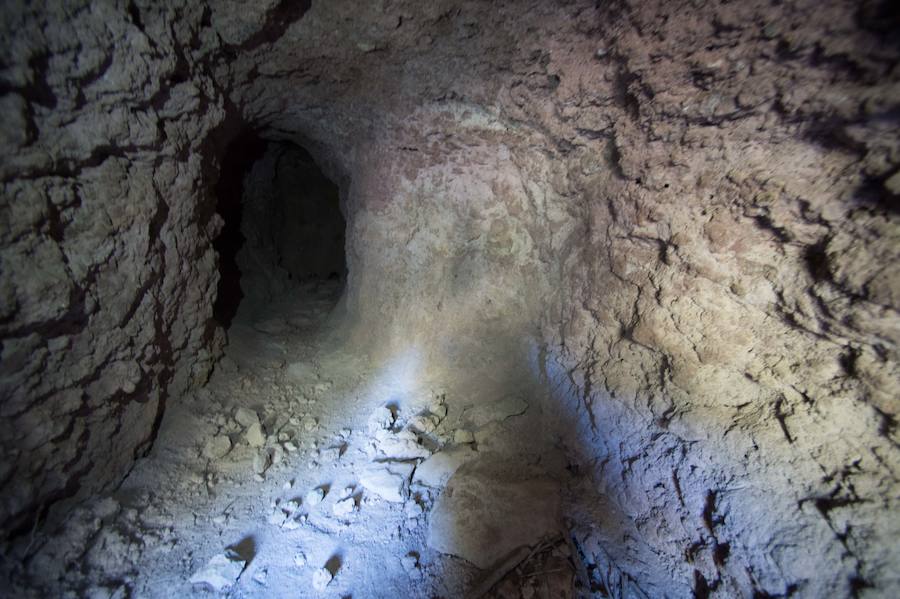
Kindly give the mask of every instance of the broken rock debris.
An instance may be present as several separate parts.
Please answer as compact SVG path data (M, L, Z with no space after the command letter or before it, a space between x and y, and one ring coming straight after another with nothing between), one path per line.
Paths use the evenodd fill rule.
M230 438L226 435L216 435L207 441L204 447L203 452L204 456L211 459L221 459L231 451L232 445Z
M257 421L248 426L245 436L248 443L251 447L263 447L266 442L266 436L262 429L262 425Z
M205 566L190 578L190 583L204 586L216 592L221 592L230 588L237 581L247 563L243 559L222 554L217 554L208 561Z
M306 495L304 499L304 504L310 507L315 506L322 502L325 496L325 492L323 488L318 487L309 491Z
M234 420L243 427L248 428L255 424L259 424L260 422L259 418L256 412L250 409L242 407L238 407L235 412Z
M323 567L314 571L312 577L312 583L314 588L318 591L324 591L328 585L333 581L333 575L327 568Z

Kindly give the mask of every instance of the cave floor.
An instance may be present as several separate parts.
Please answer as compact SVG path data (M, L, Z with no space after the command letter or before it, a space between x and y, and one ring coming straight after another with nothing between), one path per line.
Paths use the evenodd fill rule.
M311 285L268 306L262 318L239 317L229 330L229 344L208 385L183 401L170 401L153 448L113 495L91 507L94 524L79 567L66 574L69 588L86 583L88 596L375 597L572 597L574 566L562 537L551 534L559 519L559 479L546 473L564 470L561 456L544 437L538 403L529 397L527 387L508 387L518 376L476 378L445 366L425 366L412 349L378 364L327 335L327 317L339 292L333 284ZM479 505L472 511L452 498ZM444 488L456 483L456 496Z

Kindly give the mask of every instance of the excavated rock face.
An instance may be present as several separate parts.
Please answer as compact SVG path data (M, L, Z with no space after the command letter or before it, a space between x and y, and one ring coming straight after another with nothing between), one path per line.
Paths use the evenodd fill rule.
M2 448L0 519L4 533L31 526L43 509L62 497L85 497L121 479L150 440L166 400L204 380L222 340L209 316L216 289L216 256L210 243L219 228L206 176L215 155L202 144L225 118L224 99L215 82L198 68L210 30L202 28L204 9L186 6L161 13L115 2L4 3L2 25L2 120L0 175L2 179L0 297Z
M659 2L461 3L446 1L426 3L96 3L78 8L4 8L2 215L3 514L5 531L28 526L40 508L62 497L81 497L118 481L149 439L162 406L205 378L222 339L212 315L218 278L213 243L223 223L215 213L216 165L242 126L271 143L254 172L271 184L280 155L302 145L340 188L346 231L348 281L343 305L346 337L385 356L419 345L430 360L479 363L479 348L499 349L530 365L535 379L548 385L554 430L586 478L570 508L577 539L599 585L614 595L683 596L883 593L898 587L900 438L897 427L900 264L898 111L900 107L896 8L880 2Z

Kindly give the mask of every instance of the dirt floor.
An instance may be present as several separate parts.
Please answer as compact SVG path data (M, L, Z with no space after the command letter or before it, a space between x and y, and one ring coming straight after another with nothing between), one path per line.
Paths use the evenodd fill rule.
M346 348L330 334L328 316L341 292L337 283L311 284L267 307L262 317L238 316L230 330L226 354L206 387L185 401L171 401L151 453L139 462L115 494L73 514L63 535L55 539L35 538L28 571L46 573L45 587L91 597L158 597L224 595L232 597L573 597L576 573L561 527L559 472L565 468L540 420L540 406L523 376L521 388L509 387L509 373L492 378L423 363L414 348L379 364Z

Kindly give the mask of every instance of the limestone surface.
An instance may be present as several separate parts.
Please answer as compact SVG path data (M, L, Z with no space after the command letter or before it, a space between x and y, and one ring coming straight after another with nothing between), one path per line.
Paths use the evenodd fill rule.
M100 516L84 501L112 493L138 468L166 497L214 502L226 469L254 470L241 427L252 429L252 453L276 444L312 470L406 459L403 475L383 474L374 486L405 502L417 463L444 449L457 429L472 432L474 452L507 451L550 469L559 485L567 535L585 567L580 584L620 597L896 596L900 590L900 119L900 26L893 3L877 0L477 1L307 2L208 0L12 0L0 7L0 534L4 574L41 596L110 594L117 580L136 584L140 530L159 553L147 572L203 565L160 556L173 549L164 516L141 527L140 503ZM426 410L448 385L444 422L423 420L407 430L390 409L348 457L322 465L308 444L347 427L368 433L365 417L335 423L333 399L355 415L397 403L419 403L404 419ZM309 311L272 306L302 288L300 278L335 274L346 284L335 308L322 317L318 297ZM222 309L231 267L247 271L241 312L226 332ZM300 193L314 163L336 186L327 209L283 200L324 190L322 178ZM300 354L289 341L319 319L327 325L314 356ZM333 364L371 365L355 396L343 394L351 374ZM304 224L324 213L343 216L345 229ZM248 425L228 421L237 407L260 412ZM245 242L229 263L221 245L232 237ZM246 212L240 223L226 209L230 200ZM167 458L183 477L162 477ZM328 589L355 580L349 568ZM233 167L234 157L249 159L249 173ZM227 385L213 396L210 374ZM312 258L313 248L344 248Z

